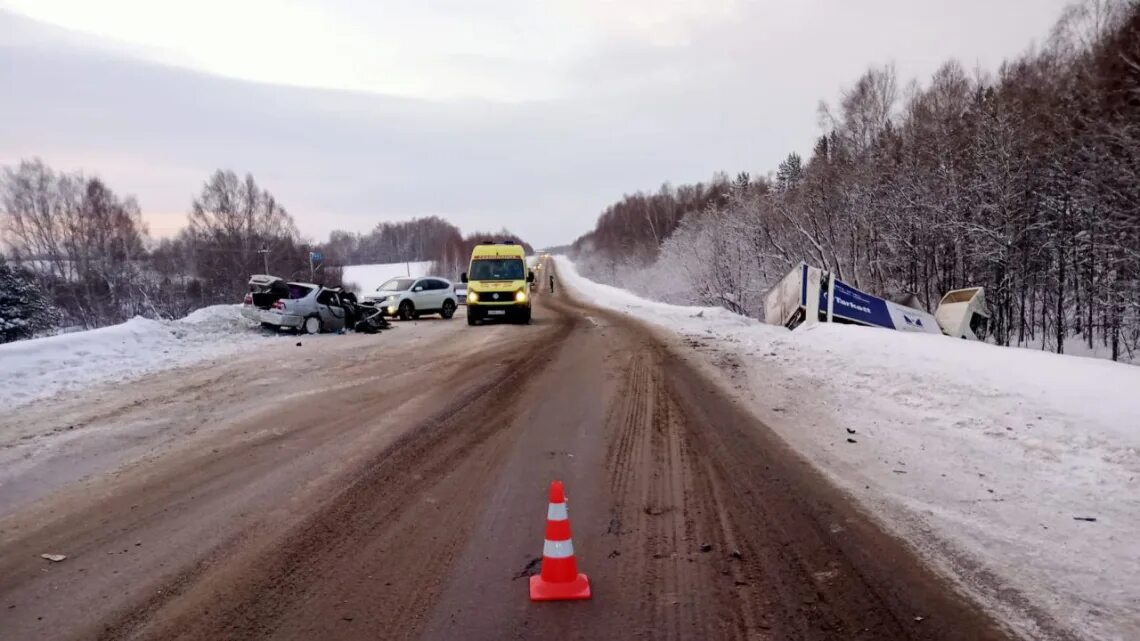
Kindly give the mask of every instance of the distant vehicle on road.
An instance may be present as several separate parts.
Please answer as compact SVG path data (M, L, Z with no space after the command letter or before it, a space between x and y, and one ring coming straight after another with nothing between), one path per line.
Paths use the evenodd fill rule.
M452 318L458 306L458 299L452 283L446 279L438 277L424 277L420 278L394 278L379 286L376 291L363 296L363 303L373 304L388 316L397 317L403 320L411 320L426 314L438 314L445 319Z
M527 267L525 249L514 241L495 243L491 241L486 241L474 247L468 272L464 272L461 279L468 284L467 305L467 319L469 325L475 325L484 320L498 318L526 324L531 321L531 302L527 284L534 282L534 273Z
M315 334L325 331L339 331L352 326L355 321L356 306L355 296L338 288L328 288L311 283L287 282L279 277L268 275L253 275L249 282L249 291L244 298L241 313L243 317L261 323L263 327L276 329L285 328Z

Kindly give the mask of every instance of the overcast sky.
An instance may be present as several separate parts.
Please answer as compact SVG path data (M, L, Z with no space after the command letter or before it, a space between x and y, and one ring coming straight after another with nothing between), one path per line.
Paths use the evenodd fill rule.
M182 226L192 197L209 173L220 167L251 173L293 213L303 234L320 240L333 228L365 231L380 221L438 214L468 231L507 226L537 245L564 244L590 228L600 211L624 193L707 179L716 171L767 173L791 150L806 154L820 130L815 106L822 99L831 101L869 65L894 62L902 79L924 79L947 58L989 70L1044 39L1067 0L430 0L399 2L380 0L0 0L0 164L38 156L54 167L102 176L117 192L137 195L154 235L168 235Z

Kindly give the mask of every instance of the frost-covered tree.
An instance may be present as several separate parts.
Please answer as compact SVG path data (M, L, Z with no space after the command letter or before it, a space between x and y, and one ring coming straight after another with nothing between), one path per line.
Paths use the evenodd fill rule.
M633 283L643 293L722 306L743 313L757 313L756 306L740 302L756 298L797 262L805 260L856 286L887 296L914 295L921 305L933 310L944 291L963 286L984 285L993 317L991 335L997 343L1032 346L1062 352L1076 340L1117 358L1140 350L1140 3L1117 0L1084 0L1065 10L1046 46L1003 64L994 74L968 73L954 60L942 65L923 86L913 82L900 92L892 67L872 68L841 92L839 104L819 109L825 130L806 159L792 154L778 166L770 189L742 188L724 181L714 198L692 203L673 197L677 217L665 235L645 223L645 196L628 196L602 213L595 230L574 245L583 274L620 284ZM677 196L703 185L675 187Z
M119 321L145 311L147 297L141 285L147 230L134 197L120 197L98 178L89 178L79 173L58 173L37 159L6 168L0 174L0 231L13 256L32 267L38 284L63 312L69 321L92 327Z
M35 332L53 327L59 320L60 315L29 273L12 266L0 255L0 344L32 336Z

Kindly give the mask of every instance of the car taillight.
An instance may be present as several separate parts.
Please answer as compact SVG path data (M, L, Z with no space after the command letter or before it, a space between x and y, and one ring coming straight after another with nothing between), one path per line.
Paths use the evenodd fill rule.
M247 305L252 304L253 300L251 294L246 294L243 300L243 304Z
M273 303L271 307L274 309L280 310L284 310L285 309L285 305L282 301L278 300Z

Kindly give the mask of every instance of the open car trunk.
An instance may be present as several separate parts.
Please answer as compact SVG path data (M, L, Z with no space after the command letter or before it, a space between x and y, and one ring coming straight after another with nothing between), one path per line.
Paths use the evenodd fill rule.
M290 298L290 288L282 278L266 275L255 275L250 278L249 288L254 306L261 309L268 309L278 300Z

